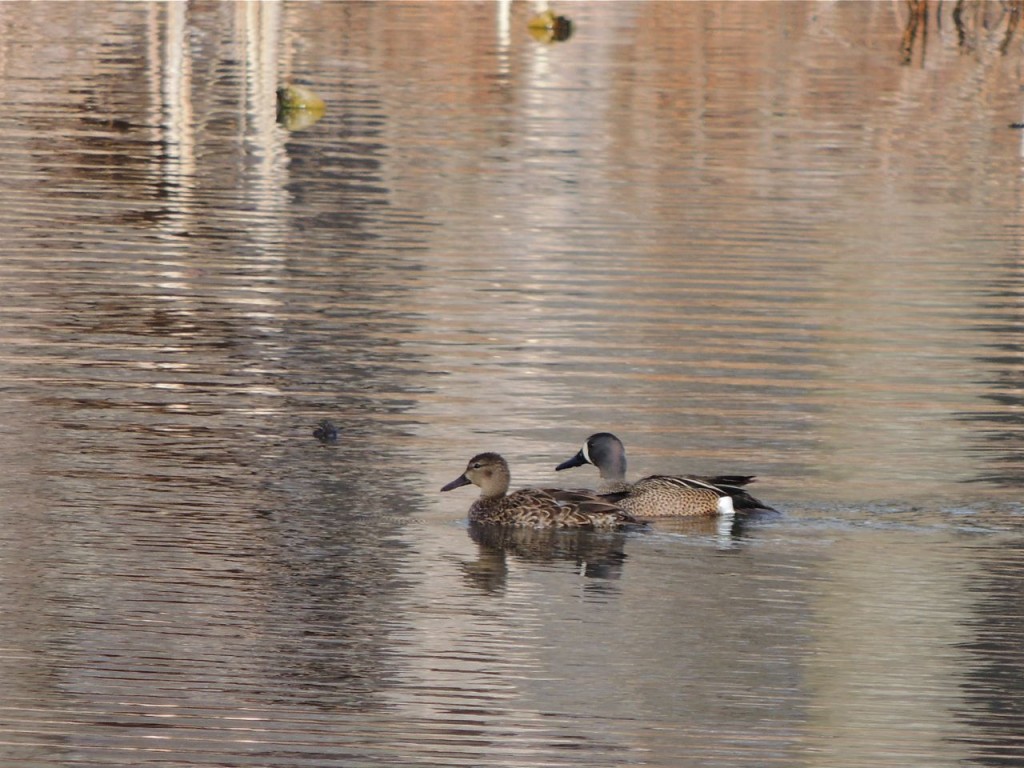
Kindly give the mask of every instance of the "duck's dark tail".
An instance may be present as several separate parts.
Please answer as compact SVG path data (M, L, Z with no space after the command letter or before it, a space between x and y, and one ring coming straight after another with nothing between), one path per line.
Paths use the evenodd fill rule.
M768 505L735 485L725 484L721 484L717 486L724 491L732 498L734 510L738 513L749 514L767 513L770 514L781 514L778 510Z

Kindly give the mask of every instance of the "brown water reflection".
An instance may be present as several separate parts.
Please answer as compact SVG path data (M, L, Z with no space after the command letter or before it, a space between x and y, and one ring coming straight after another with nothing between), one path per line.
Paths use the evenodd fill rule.
M525 28L534 8L526 3L144 4L0 3L0 146L5 182L0 188L0 681L0 758L11 765L774 765L1013 764L1020 761L1019 548L1021 147L1016 3L576 3L561 9L574 23L567 42L539 44ZM482 532L465 526L465 504L435 491L476 450L501 450L515 469L515 484L552 484L555 463L603 428L627 441L632 472L758 473L757 494L786 516L740 528L680 521L618 536L583 532ZM307 85L328 103L320 121L293 132L275 122L275 89L283 83ZM338 444L320 445L310 434L321 417L342 427Z

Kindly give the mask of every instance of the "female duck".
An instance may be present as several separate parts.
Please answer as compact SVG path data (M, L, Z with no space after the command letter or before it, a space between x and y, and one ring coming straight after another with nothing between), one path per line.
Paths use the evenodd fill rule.
M499 454L489 452L476 455L470 460L464 473L440 490L444 492L473 483L481 488L481 495L469 509L469 522L533 527L586 528L615 529L637 524L636 520L612 502L586 493L531 488L518 490L508 495L510 474L507 462Z
M559 471L589 463L597 467L601 475L600 494L631 514L641 518L673 516L702 516L727 515L736 512L777 512L745 491L740 487L754 481L754 476L674 476L652 475L632 483L626 482L626 458L624 444L612 433L597 433L588 437L578 453L555 468Z

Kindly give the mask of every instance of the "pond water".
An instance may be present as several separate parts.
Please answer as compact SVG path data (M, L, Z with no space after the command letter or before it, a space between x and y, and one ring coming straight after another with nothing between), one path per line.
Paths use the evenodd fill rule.
M8 3L0 4L0 232L0 764L16 766L860 766L1024 765L1024 468L1024 183L1019 20L1001 3L576 3L557 8L574 22L568 41L538 41L528 29L533 3ZM516 484L594 484L593 467L553 474L592 431L614 430L628 445L631 472L757 473L756 495L784 512L781 518L727 531L710 522L668 522L629 534L470 532L464 519L473 491L437 492L480 450L507 456ZM276 121L275 88L301 84L325 99L325 113L304 126ZM338 444L320 445L310 432L325 417L342 429Z

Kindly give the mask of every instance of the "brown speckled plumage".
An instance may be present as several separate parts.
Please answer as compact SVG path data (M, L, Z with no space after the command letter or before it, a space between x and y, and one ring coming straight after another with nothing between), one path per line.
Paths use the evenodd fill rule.
M632 483L626 481L626 459L624 446L616 436L610 433L598 433L590 436L576 455L558 466L556 471L589 463L597 467L602 475L598 492L637 518L700 516L710 516L737 511L747 512L757 510L774 513L773 509L752 496L740 487L754 481L753 476L674 476L652 475Z
M481 487L481 496L470 506L469 519L471 523L521 526L541 528L553 527L566 528L621 528L638 522L611 500L579 492L529 488L507 493L510 482L510 474L506 461L497 453L481 453L470 460L464 473L441 489L447 491L471 483Z
M729 495L720 489L696 479L668 476L649 476L631 485L626 493L616 503L635 516L643 518L673 516L713 516L721 513L720 500Z

